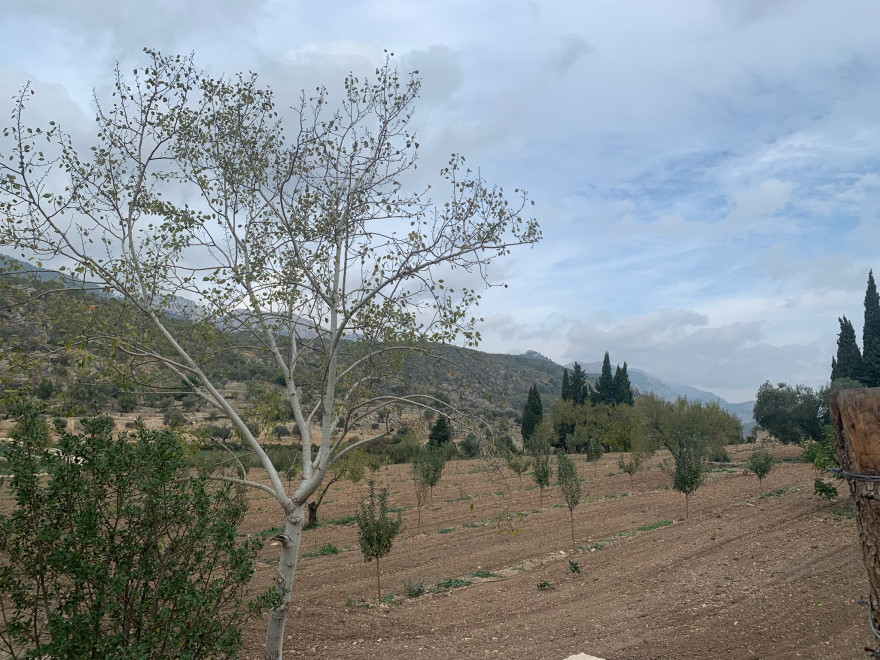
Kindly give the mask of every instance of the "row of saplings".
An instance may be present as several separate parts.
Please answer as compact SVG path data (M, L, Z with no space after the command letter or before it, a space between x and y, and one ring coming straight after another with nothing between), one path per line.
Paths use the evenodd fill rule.
M395 538L402 530L402 522L399 511L396 518L388 516L387 489L375 494L374 481L369 479L369 497L361 505L356 516L359 544L365 561L376 561L377 603L382 602L379 560L390 552ZM672 466L660 465L671 476L673 488L685 495L686 517L689 517L689 496L706 480L705 446L697 440L682 440L671 450L673 461ZM421 509L429 499L430 492L439 480L446 460L442 448L428 444L414 456L411 466L416 495L417 523L419 530ZM527 443L531 460L508 452L505 457L509 468L520 477L531 466L534 480L539 489L539 498L543 498L543 489L551 486L550 444L539 440ZM565 452L557 452L556 457L557 484L570 515L572 547L576 547L574 513L581 500L581 481L575 464ZM757 476L760 487L776 461L766 447L762 446L752 451L743 467ZM632 476L641 466L642 458L634 453L625 461L621 452L618 464L622 471Z
M234 657L242 643L242 630L246 623L277 605L281 595L273 588L249 598L248 593L256 556L264 541L258 536L243 537L236 533L248 507L245 494L235 485L210 480L207 471L193 472L185 447L174 431L137 428L114 437L106 419L84 420L85 434L73 434L60 427L54 429L60 439L53 445L42 408L24 399L12 402L7 409L16 422L3 453L2 472L12 501L4 500L2 507L10 512L0 516L0 650L10 658L38 657L197 658ZM376 492L371 480L368 496L357 512L360 546L366 561L376 561L378 593L381 601L379 560L389 552L402 527L400 516L389 516L387 491ZM419 509L443 468L436 449L417 453L412 465ZM564 452L557 453L556 478L572 517L582 495L576 467ZM702 482L703 466L684 449L678 453L672 473L675 487L688 495ZM546 447L532 448L533 476L541 489L550 485L550 457ZM757 450L747 465L762 479L773 464L768 452Z

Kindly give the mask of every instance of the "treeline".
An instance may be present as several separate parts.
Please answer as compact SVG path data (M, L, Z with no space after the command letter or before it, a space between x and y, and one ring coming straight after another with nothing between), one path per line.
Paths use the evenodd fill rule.
M634 399L626 362L624 362L622 367L618 364L612 376L609 353L605 352L601 373L595 387L588 381L587 375L576 361L570 373L567 368L563 370L561 398L566 401L570 401L578 405L583 405L588 401L593 404L604 404L613 405L622 404L633 405Z
M822 443L827 441L830 418L826 402L828 395L841 389L880 386L880 300L872 271L869 272L864 301L864 324L862 336L862 349L858 346L855 330L851 322L845 315L839 318L840 330L837 342L837 351L832 361L829 385L817 390L803 385L794 386L781 382L774 386L769 381L762 384L756 395L754 410L755 421L772 436L784 444L800 444L810 441Z
M836 355L832 358L830 384L817 390L803 385L792 386L782 382L774 386L769 381L762 384L756 395L754 410L754 421L774 438L785 444L803 444L805 457L820 472L813 485L818 495L831 498L837 495L837 489L824 478L826 468L837 464L827 400L830 394L843 389L880 386L880 300L872 271L869 271L864 301L864 321L861 349L858 344L852 322L844 315L839 318L840 331L838 335Z
M832 360L831 379L832 383L842 380L849 381L868 387L880 387L880 299L873 276L873 272L869 271L868 281L864 301L864 323L862 337L862 350L858 347L854 328L851 321L845 315L839 318L840 329L837 345L837 354Z
M663 447L675 452L684 444L698 446L700 453L710 460L726 459L725 445L742 440L742 429L740 421L715 403L706 404L681 398L674 402L666 402L652 393L634 399L625 361L612 376L609 355L606 351L601 375L594 388L579 364L575 363L571 372L564 369L560 397L552 401L545 419L544 407L536 386L531 389L522 417L522 435L526 449L545 442L559 451L587 454L590 460L595 460L605 451L631 452L645 458Z

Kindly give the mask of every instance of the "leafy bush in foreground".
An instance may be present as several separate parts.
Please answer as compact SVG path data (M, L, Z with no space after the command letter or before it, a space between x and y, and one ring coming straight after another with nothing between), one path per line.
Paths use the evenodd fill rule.
M15 510L0 517L0 597L6 606L0 612L0 645L12 656L148 658L233 658L241 644L241 628L248 619L279 599L274 588L248 604L244 599L254 568L253 559L262 542L260 538L238 539L235 531L247 508L244 494L229 485L214 487L205 478L186 475L183 448L174 432L141 429L114 439L104 422L84 420L86 435L63 434L57 448L50 448L44 427L28 423L20 425L5 456ZM14 404L13 413L23 420L34 418L32 404Z

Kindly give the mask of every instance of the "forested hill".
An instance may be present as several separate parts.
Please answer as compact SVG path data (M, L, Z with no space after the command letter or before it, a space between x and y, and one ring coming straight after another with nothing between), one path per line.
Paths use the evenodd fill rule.
M34 386L43 378L50 379L57 394L70 387L84 386L78 380L93 379L97 389L95 366L107 361L96 355L86 373L81 367L84 353L94 351L93 344L85 341L92 323L81 316L95 317L119 315L124 302L99 293L81 293L81 284L54 271L33 268L10 258L4 258L7 274L0 273L0 342L10 351L33 355L54 353L44 366L29 374L24 374L0 359L0 375L19 384ZM480 351L444 346L430 347L431 355L416 354L405 360L403 380L385 380L377 386L395 394L421 393L446 395L450 401L494 420L513 418L521 413L531 386L535 383L546 402L557 396L561 389L562 367L541 356L489 354ZM223 382L273 381L277 376L269 360L247 347L254 343L242 336L228 333L210 371ZM180 328L187 324L175 314L174 323L183 336L199 337L199 331ZM115 406L112 395L103 398L111 409Z
M533 350L522 355L496 354L449 346L432 348L433 356L413 355L405 363L405 382L387 381L380 386L395 394L406 394L414 391L431 394L443 393L454 403L493 419L515 417L522 412L530 387L535 383L546 405L560 394L563 367ZM39 289L51 289L60 286L79 287L83 284L52 270L40 269L0 254L0 269L15 273L14 277L0 273L0 281L5 284L0 297L0 339L34 352L57 350L71 340L71 318L77 315L73 301L68 304L56 294L48 295L28 304L22 304ZM711 393L684 386L669 385L636 368L630 368L629 374L632 385L641 393L653 392L668 401L685 395L691 400L716 401L747 424L752 418L752 403L731 404ZM236 381L273 380L272 368L267 362L244 349L231 351L225 364L218 364L215 373L225 380ZM93 294L96 304L102 306L123 304L97 292ZM584 365L589 377L595 381L601 370L601 363ZM230 334L227 342L233 347L249 342ZM63 365L56 359L53 368L57 376L63 376ZM58 387L63 388L65 379L60 377Z

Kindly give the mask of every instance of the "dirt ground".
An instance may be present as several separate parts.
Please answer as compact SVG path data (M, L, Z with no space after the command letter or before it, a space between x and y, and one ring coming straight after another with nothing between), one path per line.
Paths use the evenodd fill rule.
M690 516L685 520L685 497L669 488L669 478L654 465L631 478L617 470L617 454L610 454L595 468L577 458L584 495L574 514L577 547L572 553L569 514L556 487L544 491L542 504L529 475L500 480L487 474L481 461L449 462L418 527L414 490L407 465L384 467L376 474L377 486L389 488L391 506L402 508L405 530L381 565L383 596L394 601L377 608L375 565L362 561L355 524L331 524L353 513L367 486L341 482L332 486L318 514L324 525L304 533L303 554L316 553L324 544L336 544L339 554L301 558L286 633L285 657L356 658L450 658L563 659L579 651L611 660L637 659L778 658L839 659L865 658L864 647L873 642L863 603L869 589L859 547L853 507L844 483L837 502L821 500L812 495L813 469L802 463L778 463L760 488L755 476L733 467L717 469L690 499ZM243 532L256 533L281 524L278 505L260 493L255 498ZM254 582L255 589L267 589L273 579L278 549L267 542ZM257 621L247 631L244 658L261 658L265 621ZM429 592L416 598L406 598L405 584L424 583ZM731 448L731 461L743 461L751 450L746 445ZM437 583L458 578L472 583L458 588L437 588ZM774 451L780 458L798 455L799 449L780 447Z

